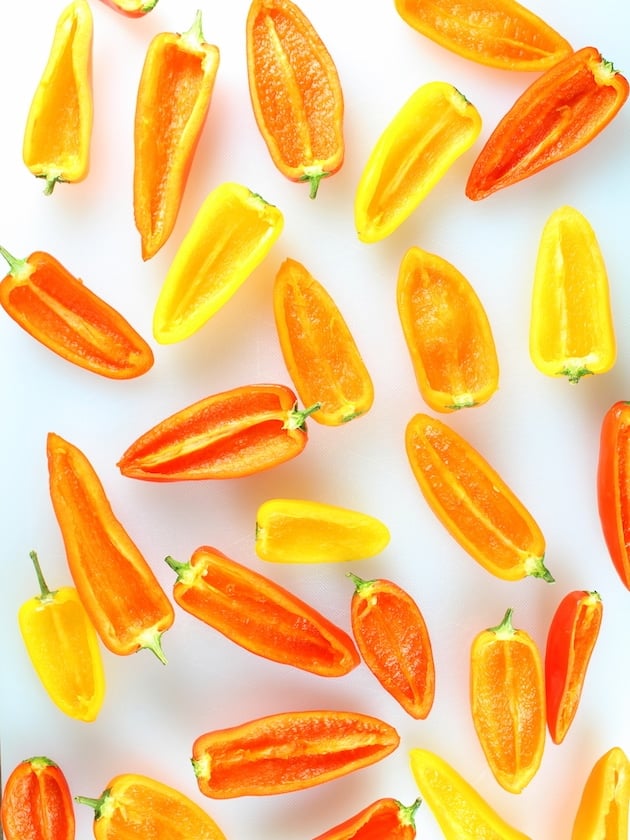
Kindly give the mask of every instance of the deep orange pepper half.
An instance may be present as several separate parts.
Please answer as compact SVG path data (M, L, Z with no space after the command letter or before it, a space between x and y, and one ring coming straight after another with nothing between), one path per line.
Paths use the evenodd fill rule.
M142 17L152 10L157 6L158 0L101 0L104 4L127 17L134 18Z
M624 586L630 590L630 401L616 401L605 413L601 425L597 477L597 499L599 516L606 545L614 566Z
M571 840L593 840L598 837L607 840L627 840L630 796L630 761L624 751L619 746L614 746L601 756L592 767L584 786L572 829Z
M627 100L630 90L629 82L595 47L587 46L569 55L543 73L525 90L499 122L482 148L470 171L465 190L471 200L480 200L502 189L528 178L577 152L593 140L613 119Z
M387 797L376 800L368 806L348 819L318 836L314 840L412 840L416 837L415 814L421 803L421 798L416 799L410 806L405 806L399 801L393 798Z
M0 303L9 316L32 337L64 359L80 367L111 379L131 379L146 373L154 364L152 349L120 313L89 289L50 254L38 250L25 259L16 259L0 246L0 253L9 264L10 271L0 282Z
M172 625L174 618L173 607L144 557L112 510L101 481L85 455L75 446L54 433L49 433L47 439L50 496L65 546L69 569L80 597L102 641L109 650L118 655L128 655L147 647L165 662L161 644L161 636Z
M293 181L309 182L311 198L315 198L322 178L332 175L341 168L344 158L343 118L344 112L343 93L335 64L320 36L298 6L290 0L252 0L246 24L247 66L251 101L256 122L275 165L284 176Z
M173 591L174 600L185 610L248 651L276 662L292 666L321 676L332 677L345 675L359 664L360 659L351 637L308 604L274 581L231 559L213 547L201 546L192 555L189 563L181 563L168 556L165 561L178 574Z
M483 631L476 636L471 647L470 664L470 694L473 723L490 768L498 783L508 792L520 793L534 777L541 764L546 735L545 697L543 665L536 643L530 635L521 629L515 629L512 623L512 609L508 609L500 625Z
M235 388L209 396L171 415L146 432L130 445L117 464L126 477L150 481L170 481L237 478L269 469L297 456L305 449L308 437L305 418L318 409L317 404L302 410L297 410L297 398L290 388L277 384L255 384Z
M603 604L600 594L594 591L575 590L566 594L559 603L551 621L547 637L545 659L545 680L547 724L553 742L559 744L563 741L576 714L588 666L599 634L603 613Z
M423 615L411 595L394 582L386 579L364 580L350 573L355 589L351 602L351 621L354 637L364 661L386 691L415 719L425 719L431 710L435 693L435 670L429 634Z
M2 829L6 840L75 840L75 815L72 797L66 777L60 767L49 758L41 756L27 759L19 763L8 776L3 790L0 811Z

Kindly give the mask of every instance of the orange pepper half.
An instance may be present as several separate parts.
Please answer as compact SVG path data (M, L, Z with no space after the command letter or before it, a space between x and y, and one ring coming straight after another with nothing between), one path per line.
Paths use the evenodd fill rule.
M611 405L605 413L601 425L597 474L597 499L599 516L606 545L614 567L625 587L630 589L630 402L620 400Z
M421 803L419 798L409 806L405 806L399 801L390 797L378 799L348 819L318 836L315 840L412 840L416 837L415 814Z
M602 755L594 764L584 786L571 833L571 840L592 840L596 838L605 838L605 840L628 840L628 820L630 797L630 761L624 751L616 745Z
M47 757L39 756L22 761L12 771L7 779L3 790L0 811L2 829L7 840L75 840L75 817L72 796L64 773L56 763Z
M274 163L281 173L294 182L305 181L309 183L311 199L316 197L321 179L337 172L342 165L344 157L343 120L344 107L342 90L335 65L324 43L300 8L290 0L252 0L246 23L247 64L250 94L255 119Z
M498 388L499 367L492 330L483 305L469 281L452 265L438 256L413 246L406 252L400 265L397 288L397 300L400 319L420 391L426 403L435 411L446 412L486 403Z

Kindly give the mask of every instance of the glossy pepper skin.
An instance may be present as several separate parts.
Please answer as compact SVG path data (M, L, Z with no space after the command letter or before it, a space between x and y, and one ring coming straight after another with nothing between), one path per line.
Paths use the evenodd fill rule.
M335 302L323 285L298 261L288 258L281 265L276 275L273 291L273 303L275 322L281 350L289 375L303 404L308 405L319 402L322 407L312 416L316 422L329 426L341 425L366 413L372 406L374 398L373 382L351 332Z
M142 17L152 10L157 6L158 0L102 0L103 3L118 12L127 17L134 18Z
M344 106L343 93L335 64L324 43L310 21L296 4L288 0L252 0L246 22L247 67L250 96L255 120L276 168L292 182L308 182L310 198L316 198L321 179L335 174L343 164L345 149L343 130Z
M214 820L195 802L179 791L150 777L133 773L116 775L107 785L99 799L82 796L76 797L77 802L94 808L93 833L95 840L126 840L131 837L149 837L153 840L226 840L225 836Z
M143 434L127 448L118 463L121 473L127 477L149 481L174 481L240 478L277 466L301 454L308 441L306 419L318 406L297 410L297 396L287 386L276 384L252 384L211 395L171 415Z
M437 81L427 83L418 88L395 115L375 144L361 175L355 192L354 211L355 225L359 239L366 243L374 243L382 240L395 231L416 209L455 163L476 142L481 130L481 117L474 105L457 89L449 83Z
M594 591L572 590L561 599L552 618L547 636L545 659L545 681L547 724L553 743L560 744L564 740L576 714L587 670L600 630L603 614L603 604L600 594Z
M161 644L162 634L173 624L174 614L172 606L149 565L113 511L102 484L90 462L78 448L55 433L49 433L47 439L50 496L64 543L69 569L80 597L104 645L112 652L119 655L129 655L143 648L149 648L161 661L165 662Z
M395 6L402 19L414 29L443 47L467 59L495 68L516 71L544 71L573 51L566 39L536 14L514 0L458 0L395 0Z
M338 825L317 836L314 840L412 840L416 837L415 814L421 803L419 798L409 806L405 806L396 799L388 797L378 799L359 812Z
M168 556L165 561L177 574L172 596L179 606L248 651L273 661L295 667L325 677L344 676L359 664L360 658L350 637L315 609L272 580L233 560L213 547L201 546L193 554L189 563L180 563Z
M390 540L390 532L385 524L371 515L335 505L309 500L276 498L267 500L260 505L256 513L255 549L258 556L264 561L286 563L315 563L346 562L375 556L385 549Z
M75 840L75 816L72 796L65 776L61 768L52 760L43 756L37 756L20 762L12 771L6 780L2 794L0 813L2 829L6 840Z
M492 329L482 303L469 281L457 268L441 257L412 246L405 253L400 265L397 286L397 303L400 320L420 392L428 406L436 411L447 413L463 408L480 405L488 401L497 390L499 382L499 365Z
M47 586L36 553L30 552L40 586L40 594L24 602L18 610L18 624L28 655L39 678L50 698L60 710L72 718L88 722L95 721L102 707L105 693L104 669L96 632L75 588L66 586L51 591Z
M36 251L25 259L16 259L0 246L0 253L9 264L9 272L0 282L0 304L9 316L32 337L64 359L80 367L110 379L130 379L143 375L153 366L154 358L151 348L120 313L89 289L54 257L46 252Z
M481 837L495 838L503 840L532 840L529 837L507 823L492 807L454 768L438 755L426 749L412 748L409 753L412 773L424 800L431 810L444 835L445 840L477 840Z
M488 571L502 579L514 581L531 575L551 583L554 579L544 564L545 538L533 517L494 469L470 443L446 424L420 412L410 420L406 428L405 443L410 467L430 508L455 540Z
M617 350L608 279L605 263L594 231L587 219L574 207L562 206L552 213L544 226L538 251L534 280L530 326L530 356L537 369L549 376L564 376L572 383L577 383L584 375L605 373L615 365Z
M630 798L630 762L624 751L619 746L614 746L601 756L592 767L585 784L572 828L571 840L591 840L602 837L606 840L628 840L628 818Z
M396 749L400 740L398 733L391 725L375 717L355 712L318 709L314 710L277 713L228 728L203 733L194 741L192 762L199 789L206 796L217 799L287 793L306 789L349 774L382 760Z
M226 182L212 190L197 213L170 266L156 302L153 319L153 335L160 344L170 344L184 340L196 332L231 298L267 255L280 235L284 225L284 218L280 210L246 187L232 182Z
M354 637L364 661L383 687L402 707L414 719L426 719L432 707L435 694L435 669L430 638L424 618L417 604L408 592L394 582L386 579L364 580L353 574L348 574L356 587L351 600L351 622Z
M137 93L134 126L134 159L133 200L135 224L140 234L142 258L147 260L154 256L169 238L175 225L188 178L200 137L207 118L220 59L219 48L205 41L202 29L201 11L197 11L193 26L184 33L161 32L153 37L147 49Z
M555 64L536 79L519 97L493 130L472 166L465 189L466 195L473 200L479 200L534 175L577 152L593 140L613 119L627 100L630 88L627 79L593 47L588 46L578 50Z
M28 169L36 176L45 180L45 194L51 194L58 182L78 183L88 175L90 161L90 150L93 121L92 60L93 20L89 3L85 0L73 0L64 9L58 19L51 48L46 65L33 97L28 113L23 141L23 160Z
M606 545L615 569L625 587L630 589L630 489L630 402L616 401L605 413L601 424L597 474L597 499L599 516Z

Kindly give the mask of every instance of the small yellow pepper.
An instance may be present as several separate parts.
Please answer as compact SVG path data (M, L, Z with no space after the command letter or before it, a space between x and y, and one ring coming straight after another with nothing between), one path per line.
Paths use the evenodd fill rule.
M535 270L530 327L530 356L536 368L550 377L566 376L570 382L576 383L586 374L604 373L612 368L616 360L616 344L606 267L596 236L588 220L578 210L564 205L551 214L544 227L539 247Z
M630 761L622 749L616 746L610 749L596 761L586 781L576 815L570 840L593 840L598 837L604 840L628 840L628 817L630 798Z
M37 87L28 113L23 143L23 159L26 166L36 176L46 180L45 194L51 194L57 182L79 182L88 175L90 147L93 122L93 98L91 73L93 29L92 13L87 0L73 0L62 12L57 22L53 42L46 66Z

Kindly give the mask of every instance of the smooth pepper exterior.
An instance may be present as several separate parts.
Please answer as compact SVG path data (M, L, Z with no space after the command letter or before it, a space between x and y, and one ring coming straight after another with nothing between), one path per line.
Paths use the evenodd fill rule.
M601 424L596 482L598 511L606 546L617 574L625 587L630 588L630 402L620 400L612 404L605 413Z
M75 836L76 823L72 795L65 775L60 766L46 756L38 756L21 761L11 772L6 780L2 793L0 812L2 830L7 840L74 840Z
M591 769L584 786L572 828L571 840L592 840L597 837L606 840L627 840L630 796L630 761L622 748L615 745L598 758Z
M416 836L415 814L421 803L419 798L409 806L405 806L399 801L390 797L386 797L376 800L359 812L338 825L317 836L314 840L413 840Z

